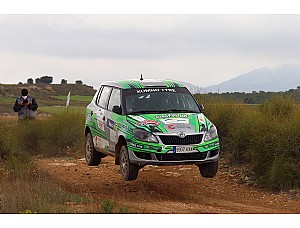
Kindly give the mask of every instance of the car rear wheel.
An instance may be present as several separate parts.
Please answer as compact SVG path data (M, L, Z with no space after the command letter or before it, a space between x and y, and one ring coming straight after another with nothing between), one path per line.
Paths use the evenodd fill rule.
M207 178L212 178L217 174L218 168L218 161L215 162L205 163L198 165L199 169L200 172L202 177Z
M90 166L96 166L100 164L101 160L101 153L95 150L93 142L93 139L90 133L88 133L85 138L85 155L86 163Z
M135 180L137 179L139 169L137 164L132 164L129 159L129 157L128 150L126 145L122 145L120 149L120 153L119 157L120 161L120 170L121 174L126 181Z

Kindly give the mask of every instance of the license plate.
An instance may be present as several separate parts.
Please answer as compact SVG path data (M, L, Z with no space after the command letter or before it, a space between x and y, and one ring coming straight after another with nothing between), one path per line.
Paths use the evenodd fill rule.
M184 153L199 152L196 150L191 146L174 146L173 149L173 153Z

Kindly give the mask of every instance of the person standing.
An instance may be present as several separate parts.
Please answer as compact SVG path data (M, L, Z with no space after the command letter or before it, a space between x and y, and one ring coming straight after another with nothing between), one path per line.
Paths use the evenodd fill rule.
M36 111L38 107L38 105L34 97L30 96L28 96L28 90L26 89L22 89L21 92L21 96L17 98L14 106L13 109L16 112L18 112L18 119L19 121L26 120L34 120L36 115Z

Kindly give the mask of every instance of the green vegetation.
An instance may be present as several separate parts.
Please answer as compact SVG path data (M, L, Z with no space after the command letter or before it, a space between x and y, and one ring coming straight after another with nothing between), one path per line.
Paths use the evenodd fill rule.
M16 98L8 97L2 97L0 103L0 104L5 103L9 103L13 105L11 106L13 106L16 100Z
M92 97L93 93L76 96L71 96L71 106L66 111L65 100L71 87L60 88L61 94L57 92L51 92L55 87L48 88L41 84L36 90L30 91L39 96L36 101L40 104L39 111L50 113L51 117L39 118L35 121L17 124L15 119L10 118L0 119L0 213L76 213L76 205L85 205L84 213L129 213L126 206L117 208L114 202L108 199L101 201L95 200L89 197L71 193L65 190L47 176L37 170L32 161L37 155L50 156L75 156L79 153L82 153L85 111L85 107ZM245 97L250 94L240 94L234 98L229 94L222 95L214 94L196 95L198 102L204 104L205 108L204 113L216 124L220 136L222 149L221 156L225 155L229 159L230 165L235 166L246 164L254 174L257 182L262 186L270 190L287 190L300 187L300 120L299 89L282 93L253 93L252 98L256 97L256 102L245 102ZM12 108L15 98L6 96L1 98L1 112L12 112ZM40 91L50 91L46 96ZM16 94L20 92L21 87L16 89ZM61 106L52 106L57 103ZM249 103L262 103L251 105Z
M39 108L39 112L40 111L51 114L60 114L62 115L69 112L74 113L82 113L80 114L85 115L85 107L71 106L67 109L66 106L43 106Z
M113 213L113 211L115 208L116 207L114 202L113 201L109 199L106 199L102 202L101 207L103 211L103 213Z
M62 157L69 156L77 156L78 153L82 154L83 143L84 121L85 114L82 112L83 108L77 108L77 111L61 109L56 110L52 106L52 116L48 118L38 119L34 121L28 121L17 124L5 123L0 125L0 198L1 204L0 209L0 213L100 213L128 213L128 207L120 207L118 212L116 212L116 204L109 200L103 201L96 200L91 197L71 193L64 189L54 180L37 169L32 160L38 156L58 156Z
M13 151L20 153L27 153L33 155L41 153L51 156L60 154L64 154L64 152L69 150L76 151L78 149L83 147L83 138L85 115L79 111L75 112L71 111L61 111L49 118L39 119L35 121L26 121L14 126L10 126L9 128L5 129L5 133L3 133L3 137L6 137L3 142L5 144Z
M77 101L90 102L92 100L93 96L85 96L75 95L71 95L70 98L71 101ZM67 96L63 96L59 95L61 96L53 96L54 98L65 101L67 100Z
M283 96L279 96L273 98L258 106L247 106L232 102L211 103L206 99L205 112L217 126L221 140L222 150L229 158L231 165L247 164L255 174L257 180L262 186L272 190L284 190L300 187L300 127L300 106L291 97Z

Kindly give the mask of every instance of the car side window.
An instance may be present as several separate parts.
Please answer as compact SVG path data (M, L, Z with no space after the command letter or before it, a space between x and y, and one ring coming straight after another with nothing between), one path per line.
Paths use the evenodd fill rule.
M107 86L103 87L102 92L101 92L99 101L98 105L102 108L106 108L107 106L107 102L112 88L110 87L105 87Z
M114 88L111 94L108 106L108 110L112 111L114 105L115 106L119 106L120 108L121 103L120 94L120 90L115 88Z

